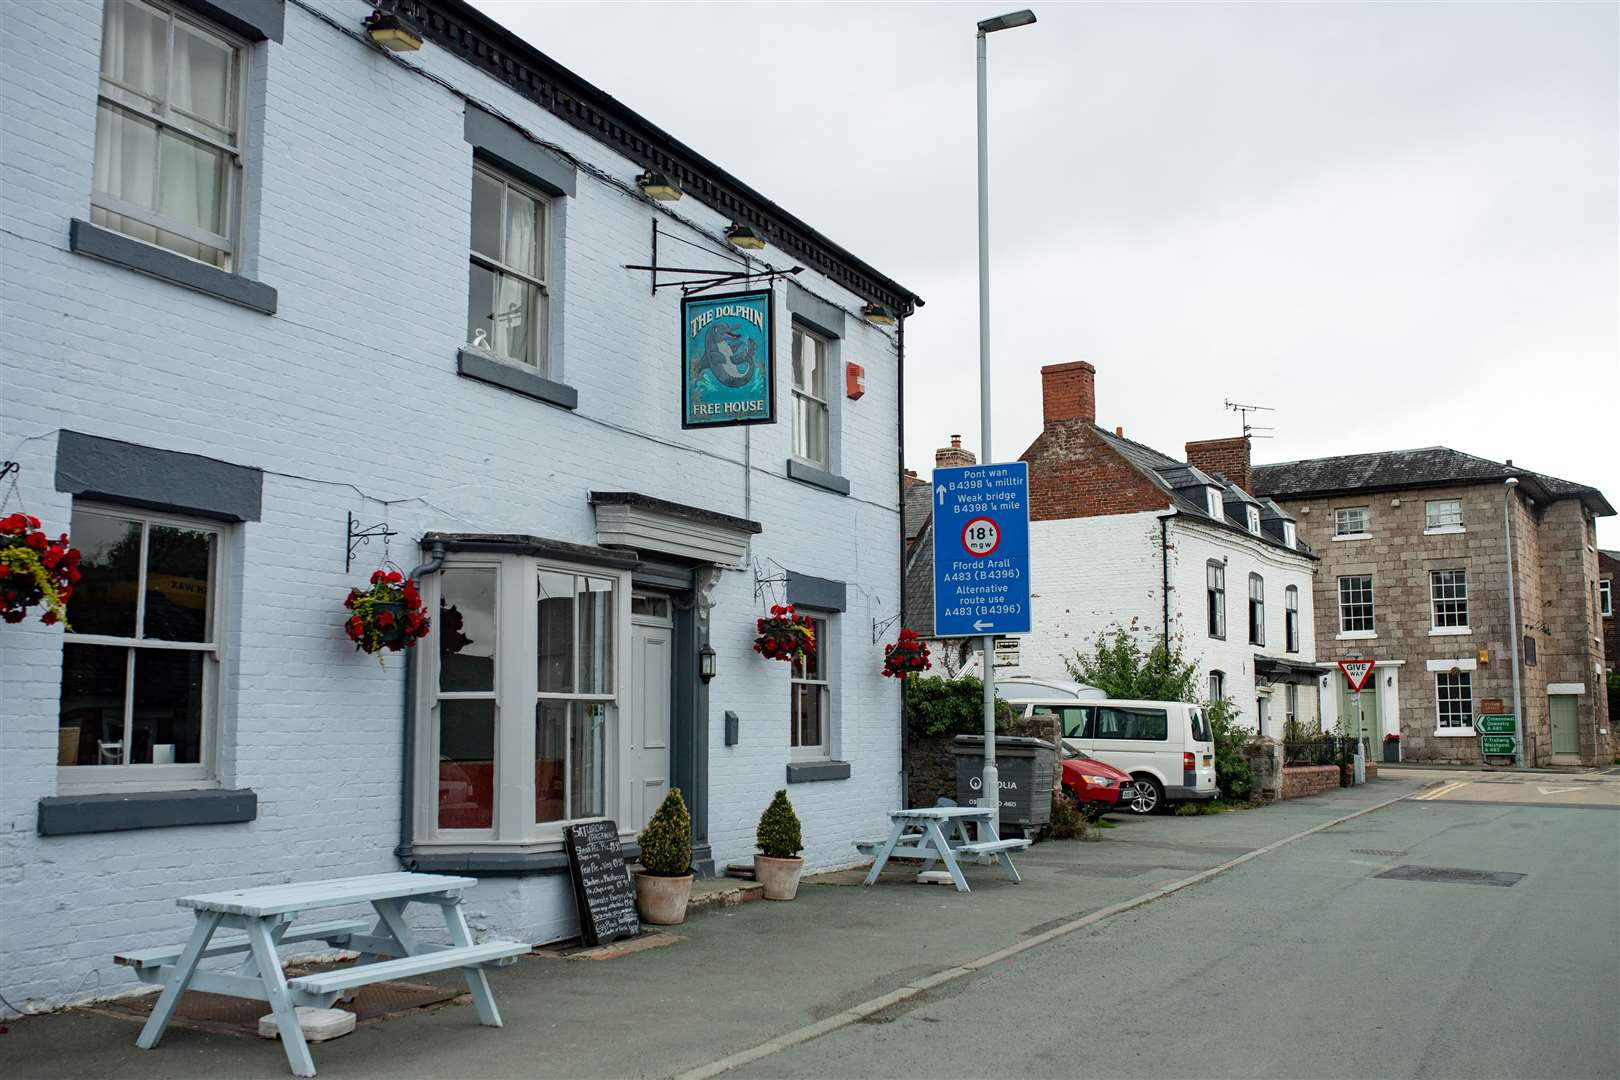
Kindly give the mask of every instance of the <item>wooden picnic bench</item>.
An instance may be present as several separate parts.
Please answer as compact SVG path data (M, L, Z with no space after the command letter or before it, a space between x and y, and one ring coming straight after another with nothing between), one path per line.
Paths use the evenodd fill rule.
M971 891L956 859L959 854L998 861L1006 875L1015 884L1022 881L1011 860L1010 851L1026 849L1032 842L1026 839L1000 839L994 830L992 811L977 807L948 806L891 811L892 829L886 841L857 841L857 849L874 857L874 863L862 884L871 885L875 883L888 859L894 856L923 858L920 874L929 872L937 861L943 863L958 892ZM977 834L977 840L968 833L970 825Z
M307 1078L317 1075L296 1014L297 1006L328 1008L361 986L453 968L462 968L481 1024L499 1028L501 1020L483 968L513 962L531 946L507 939L474 943L460 906L463 891L477 883L471 878L400 872L325 881L267 886L179 898L178 905L192 909L197 922L186 945L135 950L117 955L114 962L132 967L139 978L164 987L136 1043L145 1050L157 1046L183 993L189 989L269 1002L293 1074ZM275 946L317 940L362 954L353 966L286 979ZM452 943L445 945L420 942L404 919L405 907L413 902L439 907ZM299 924L292 920L302 912L369 903L377 919L337 920ZM246 954L235 971L198 970L201 959ZM213 937L222 926L242 930L242 934Z

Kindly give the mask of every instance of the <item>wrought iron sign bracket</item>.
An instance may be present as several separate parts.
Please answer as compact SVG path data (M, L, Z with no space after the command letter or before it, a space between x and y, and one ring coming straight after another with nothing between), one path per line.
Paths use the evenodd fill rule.
M652 222L651 264L625 264L624 269L650 272L652 295L664 288L679 287L684 295L692 295L725 285L740 282L750 286L756 283L763 286L798 275L805 267L797 266L784 270L765 265L759 270L755 270L747 259L740 260L742 269L738 270L659 265L658 260L659 229L656 217ZM672 234L667 238L711 254L717 254ZM685 275L675 280L659 281L660 272L667 274Z
M386 548L388 539L396 535L398 531L390 530L385 522L363 529L358 529L352 511L347 514L345 573L351 572L353 559L358 548L362 544L369 545L370 538L377 537L383 540Z

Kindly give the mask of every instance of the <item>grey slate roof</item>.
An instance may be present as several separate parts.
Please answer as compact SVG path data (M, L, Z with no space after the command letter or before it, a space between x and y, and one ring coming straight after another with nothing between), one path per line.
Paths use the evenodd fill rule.
M903 614L903 624L924 637L932 637L934 628L933 615L934 601L933 588L934 566L932 524L931 514L927 514L906 565L904 578L905 604ZM925 512L931 508L931 503L924 502ZM925 486L931 494L933 488L930 484Z
M903 510L903 525L905 537L908 541L914 539L931 518L931 508L933 496L933 486L930 482L920 481L906 488Z
M1598 489L1447 448L1433 447L1338 456L1256 466L1253 471L1257 495L1292 498L1357 491L1378 491L1499 482L1515 476L1530 494L1546 501L1563 498L1579 498L1598 515L1612 515L1616 512Z

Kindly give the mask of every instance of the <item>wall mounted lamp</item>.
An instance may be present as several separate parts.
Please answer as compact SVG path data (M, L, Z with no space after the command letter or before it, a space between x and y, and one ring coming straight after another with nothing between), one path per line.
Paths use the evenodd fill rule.
M749 226L738 223L734 223L727 228L725 235L728 241L736 247L744 249L756 250L764 248L766 244L765 239Z
M714 678L717 672L717 656L715 651L706 641L699 649L699 676L702 682L707 684Z
M636 178L636 183L641 192L651 198L661 201L672 201L679 200L683 194L679 186L664 174L655 170L648 169Z
M884 326L891 326L896 324L897 320L895 314L886 307L876 303L866 303L861 310L861 314L872 324Z
M381 0L377 8L368 15L364 23L372 41L382 47L391 51L402 52L419 50L423 46L422 29L415 20L404 12L397 0Z

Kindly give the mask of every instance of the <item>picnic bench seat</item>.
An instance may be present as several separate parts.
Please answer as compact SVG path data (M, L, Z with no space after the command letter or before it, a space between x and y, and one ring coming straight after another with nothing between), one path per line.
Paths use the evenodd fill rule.
M958 853L963 853L975 855L986 855L998 852L1026 849L1032 845L1032 841L1028 839L1010 838L966 843L958 845L953 849Z
M320 940L335 948L344 948L353 936L365 933L372 928L372 923L364 920L333 920L322 922L288 926L278 937L278 944ZM127 951L114 956L114 963L139 969L154 968L176 964L185 949L185 943L176 945ZM251 942L245 934L215 937L200 955L200 959L251 951Z
M993 809L949 805L932 807L891 811L892 830L884 841L856 841L854 847L874 860L864 880L865 886L874 884L890 858L920 859L922 863L921 881L935 864L942 862L955 888L961 892L971 891L957 860L957 855L969 855L982 862L994 861L999 863L1006 877L1016 885L1021 880L1008 852L1028 848L1033 841L1026 839L1002 839L997 836ZM971 827L981 839L975 840L968 835Z
M373 963L355 965L288 979L288 988L313 996L324 996L375 983L414 976L455 967L474 967L485 964L500 966L502 961L510 963L517 957L530 951L531 946L520 942L499 940L466 947L448 947L432 948L417 955Z

